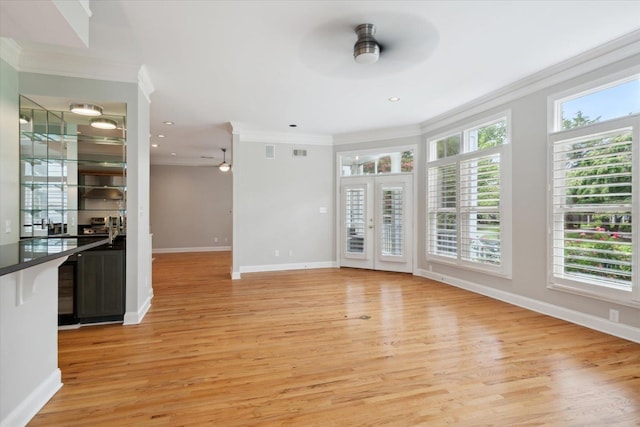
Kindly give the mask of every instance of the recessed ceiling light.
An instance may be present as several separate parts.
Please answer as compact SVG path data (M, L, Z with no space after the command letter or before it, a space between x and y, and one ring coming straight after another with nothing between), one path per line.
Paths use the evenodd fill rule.
M96 119L92 119L90 125L95 128L104 129L109 130L116 129L117 125L117 123L113 120L108 119L104 118L98 118Z
M163 123L167 125L173 125L176 124L172 121L164 121Z
M391 97L387 99L389 100L387 101L393 102L397 102L401 99L398 97Z
M176 156L178 154L174 152L171 153L172 156Z
M74 103L70 105L70 111L76 114L88 116L99 116L103 114L103 110L100 106L92 104Z
M150 145L152 146L150 147L157 148L159 147L159 144L154 144L156 143Z
M163 138L166 136L162 134L160 134L156 136L159 138Z

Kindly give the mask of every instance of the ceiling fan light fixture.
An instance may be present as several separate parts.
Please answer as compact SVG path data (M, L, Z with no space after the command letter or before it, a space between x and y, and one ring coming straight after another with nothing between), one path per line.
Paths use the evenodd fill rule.
M380 54L380 47L375 37L376 26L372 24L361 24L356 27L355 31L358 37L358 38L354 46L354 58L357 63L364 64L371 64L378 61Z
M226 162L226 148L222 148L221 150L223 151L223 162L217 166L221 172L227 172L231 169L231 165L230 164Z
M76 103L72 103L70 106L70 111L76 114L87 116L99 116L103 114L103 108L100 106L92 104Z
M90 125L95 128L107 130L111 130L116 129L117 125L117 123L113 120L104 118L100 118L98 119L92 119Z

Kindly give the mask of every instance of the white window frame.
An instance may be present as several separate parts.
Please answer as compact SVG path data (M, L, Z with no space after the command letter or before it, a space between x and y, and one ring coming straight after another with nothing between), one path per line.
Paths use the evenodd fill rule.
M426 220L425 255L428 262L445 264L502 277L511 278L512 270L512 220L511 216L512 208L511 183L512 179L511 144L511 110L506 110L440 133L426 139L426 151L427 155L425 172L426 176L425 203ZM456 191L457 241L458 248L455 256L442 255L431 252L429 235L431 231L429 203L429 168L451 164L455 164L458 176L460 178L460 164L466 160L485 157L496 153L500 154L500 265L485 264L466 260L462 258L460 247L462 242L461 235L461 219L465 214L460 202L460 180L458 178ZM506 119L506 142L499 146L481 150L470 151L468 133L480 127L490 126ZM437 159L437 151L433 142L459 134L461 138L459 154Z
M640 240L640 186L640 156L640 113L602 121L571 129L561 130L559 106L561 102L606 89L636 78L640 68L634 67L623 74L617 73L604 80L600 79L548 97L548 158L547 162L548 198L548 215L547 262L548 288L633 307L640 307L640 276L639 272ZM632 273L631 290L626 290L586 280L582 281L575 278L560 277L554 273L554 235L557 231L554 227L554 174L553 165L555 144L564 141L603 134L625 128L631 128L633 144L632 159L634 167L632 177L632 199L631 216L636 220L632 222Z

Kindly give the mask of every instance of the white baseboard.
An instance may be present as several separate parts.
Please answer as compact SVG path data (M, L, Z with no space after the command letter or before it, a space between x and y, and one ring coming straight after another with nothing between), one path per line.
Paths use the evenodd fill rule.
M138 310L137 312L126 312L123 321L123 325L133 325L141 323L151 306L151 300L153 295L152 296L151 292L143 304Z
M231 251L233 247L229 246L211 246L207 247L195 247L173 248L154 248L151 252L155 254L158 253L177 253L200 252L204 252L227 251Z
M0 427L8 427L25 426L45 405L56 393L62 386L60 369L57 368L37 387L14 409L0 422Z
M238 273L237 271L238 279L241 273L264 272L308 269L329 268L337 268L337 263L334 261L326 261L324 262L294 263L284 264L259 265L249 266L241 266ZM234 278L235 272L232 273L232 278Z
M631 341L640 343L640 329L632 327L628 325L612 322L607 319L587 314L555 305L490 287L467 281L457 278L437 273L430 272L420 268L415 275L434 280L518 306L543 314L570 322Z

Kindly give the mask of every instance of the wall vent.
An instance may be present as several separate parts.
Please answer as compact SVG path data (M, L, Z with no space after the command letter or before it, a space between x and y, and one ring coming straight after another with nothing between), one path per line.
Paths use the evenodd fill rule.
M268 145L265 145L265 155L266 159L275 159L275 145L270 144L266 144Z
M296 157L306 157L307 155L307 150L305 149L293 149L293 156Z

